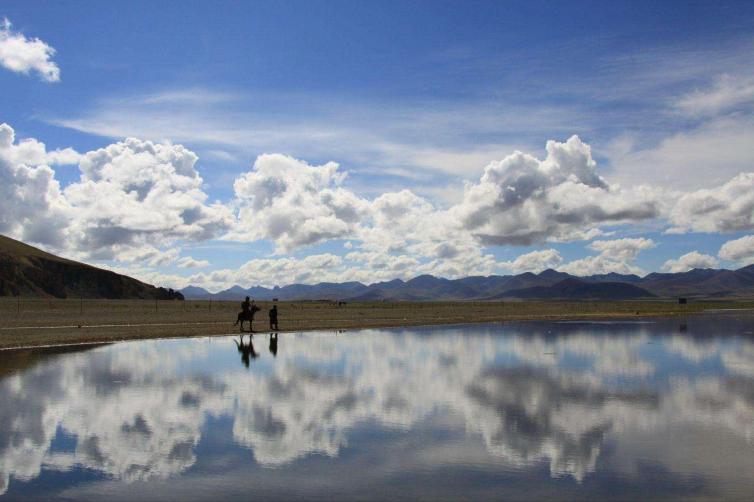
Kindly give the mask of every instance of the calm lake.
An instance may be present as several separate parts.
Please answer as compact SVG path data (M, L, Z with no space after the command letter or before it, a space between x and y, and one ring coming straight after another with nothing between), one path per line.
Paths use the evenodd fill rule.
M0 352L0 500L31 499L185 500L190 499L624 499L754 499L754 315L730 311L680 319L618 322L521 323L281 334L276 341L260 333L239 349L238 336L130 342L82 349Z

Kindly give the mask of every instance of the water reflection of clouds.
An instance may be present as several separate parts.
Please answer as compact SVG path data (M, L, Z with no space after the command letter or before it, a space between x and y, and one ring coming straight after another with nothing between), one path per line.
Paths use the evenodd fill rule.
M588 360L591 373L597 375L634 375L639 376L652 374L655 368L651 362L640 358L639 350L650 338L640 329L629 335L617 335L595 336L583 330L570 333L567 337L546 337L518 334L511 337L510 351L521 360L533 365L564 367L564 357L577 356Z
M210 372L204 367L234 351L234 345L200 340L128 343L55 358L0 380L0 494L7 489L9 477L31 481L44 467L63 471L82 465L125 481L167 478L192 467L207 416L233 416L233 440L249 448L259 465L281 466L314 453L337 457L355 428L370 422L389 429L408 430L443 409L459 417L468 433L480 436L494 461L522 467L549 461L551 475L581 479L595 470L605 442L627 430L650 431L676 423L723 429L751 443L754 430L754 342L744 339L724 342L675 336L661 338L661 353L644 354L641 350L652 336L649 326L627 327L605 334L583 326L561 336L526 333L526 327L510 328L503 337L489 330L444 329L431 336L375 330L339 336L282 335L275 364L254 365L246 372L239 364ZM676 374L662 385L648 378L662 362L662 354L677 354L693 363L718 357L729 373L717 375ZM77 441L72 451L49 451L59 427ZM615 376L634 381L631 385L616 385ZM574 356L585 364L569 365Z

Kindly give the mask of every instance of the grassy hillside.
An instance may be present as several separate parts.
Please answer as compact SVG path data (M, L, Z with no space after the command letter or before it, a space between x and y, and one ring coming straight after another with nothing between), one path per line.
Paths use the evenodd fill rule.
M157 288L127 276L56 256L5 236L0 236L0 296L48 297L69 298L144 299L152 298L165 299L182 299L182 294L163 288Z

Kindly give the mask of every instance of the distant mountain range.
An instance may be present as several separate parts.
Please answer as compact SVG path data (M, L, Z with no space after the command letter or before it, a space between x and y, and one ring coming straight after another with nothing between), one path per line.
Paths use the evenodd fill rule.
M190 286L180 291L189 299L237 300L247 295L259 300L315 300L376 301L399 300L483 300L516 299L616 300L682 297L697 298L736 297L754 297L754 264L737 270L715 269L696 269L681 273L653 273L643 277L613 273L580 277L549 269L537 274L529 273L501 276L473 276L453 280L424 275L405 281L398 279L366 285L359 282L321 283L313 285L295 284L282 287L266 288L257 286L246 289L238 286L213 294L202 288Z
M553 270L546 270L538 274L528 272L516 275L472 276L453 280L424 275L405 281L398 279L366 285L360 282L322 283L311 285L299 284L270 288L256 286L246 289L238 286L213 294L200 287L189 286L180 291L152 286L127 276L56 256L0 234L0 296L78 297L91 298L133 298L238 300L247 295L259 300L298 300L395 301L535 299L592 300L616 300L683 297L696 298L754 298L754 264L737 270L715 269L696 269L681 273L653 273L643 277L613 273L580 277Z
M159 288L120 274L56 256L13 239L0 235L0 296L29 296L33 297L131 299L183 299L183 295L171 289Z

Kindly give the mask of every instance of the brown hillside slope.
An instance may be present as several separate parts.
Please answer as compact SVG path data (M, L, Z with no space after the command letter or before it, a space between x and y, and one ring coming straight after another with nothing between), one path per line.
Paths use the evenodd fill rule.
M146 284L127 276L56 256L8 237L0 235L0 296L12 296L49 297L66 298L73 297L119 299L153 298L164 299L183 299L180 293Z

